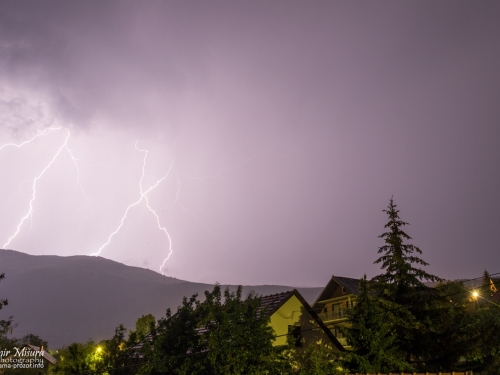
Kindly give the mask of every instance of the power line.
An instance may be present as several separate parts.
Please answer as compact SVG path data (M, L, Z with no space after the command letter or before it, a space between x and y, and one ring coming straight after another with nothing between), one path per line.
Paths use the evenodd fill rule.
M465 293L469 293L471 291L466 289L462 291L452 293L445 295L438 295L433 298L428 299L424 302L429 302ZM401 305L392 309L385 309L384 311L376 313L367 314L367 317L384 314L390 312L413 306L411 304L407 304L405 305ZM447 286L457 284L459 285L464 282L480 279L482 277L477 277L479 278L475 278L447 284L444 284L438 287L443 288ZM484 285L475 289L489 288L491 285ZM335 323L331 323L327 326L342 324L344 322L339 322ZM500 280L496 283L493 283L493 285L500 284ZM492 274L492 275L496 275L500 274L500 272ZM349 321L355 321L354 319Z
M167 357L160 360L139 363L113 368L106 368L101 371L97 371L81 373L81 375L99 374L111 370L116 370L147 365L151 365L196 355L206 354L210 352L230 349L242 347L254 344L269 339L257 339L238 344L217 348L208 349L198 352L188 353L180 355ZM319 326L279 335L273 335L273 340L281 337L294 335L294 334L306 332L314 330L321 329L321 326ZM425 302L428 302L470 292L469 290L462 290L464 291L455 292L443 295L439 295L429 299ZM389 309L376 313L368 314L368 316L376 316L412 306L408 303L407 305L399 306L393 309ZM476 280L482 277L478 277L476 278L468 279L442 285L435 288L435 289L442 288L455 284L459 285L465 282ZM336 325L340 323L323 324L328 328ZM144 339L140 342L133 345L135 346L125 349L129 350L135 347L140 343L144 343ZM489 285L484 285L476 289L488 288L491 286ZM500 272L491 274L490 276L500 275ZM358 319L350 319L349 322L355 321ZM493 283L493 285L500 284L500 280L499 282Z
M447 287L451 285L455 285L455 284L459 285L463 283L480 279L484 276L474 278L461 280L453 282L449 282L446 284L439 285L433 289L435 290ZM377 315L399 309L412 306L409 304L407 305L399 306L394 309L385 310L384 312L371 314L373 315ZM144 344L148 338L149 333L145 338L134 344L135 345L126 349L129 350L134 348L141 344ZM444 298L449 296L438 296L434 299L430 299L427 301L431 301L435 299L439 299ZM335 323L325 324L326 327L341 324L339 323ZM500 275L500 271L496 273L490 274L490 276ZM318 310L318 308L314 309L311 306L311 310ZM159 326L158 326L154 328L159 328ZM318 327L314 329L319 329ZM275 337L280 337L279 335ZM463 293L461 292L456 294ZM370 316L372 315L367 315Z

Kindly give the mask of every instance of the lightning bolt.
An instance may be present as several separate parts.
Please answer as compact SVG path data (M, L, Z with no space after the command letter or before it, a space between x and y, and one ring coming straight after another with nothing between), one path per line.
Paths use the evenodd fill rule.
M19 144L9 143L0 146L0 150L7 147L13 147L20 148L25 145L32 142L37 138L41 136L46 135L54 131L62 129L60 128L47 128L42 131L38 131L37 134L30 139L23 142Z
M0 150L1 150L7 147L13 147L20 148L32 142L39 137L47 135L55 131L66 131L66 136L62 145L57 150L50 161L34 179L31 188L32 192L30 201L29 201L27 213L21 218L13 235L12 234L3 246L5 249L19 233L25 221L30 219L32 225L33 211L33 206L36 199L38 182L54 163L62 152L64 149L68 152L77 170L77 182L86 199L89 200L88 196L85 193L79 179L79 170L77 160L68 146L68 141L71 134L68 128L58 127L59 128L50 127L36 133L37 134L30 139L18 144L8 143L0 146Z
M160 267L160 272L163 276L163 270L162 270L172 253L172 239L166 228L161 225L159 216L155 210L150 205L147 194L157 187L161 182L167 178L173 167L173 162L170 166L166 174L146 190L144 190L143 184L149 151L141 149L137 146L138 141L136 141L135 148L139 151L144 153L142 172L139 182L139 189L140 195L138 200L127 207L124 214L121 219L120 223L114 232L111 233L106 242L96 252L91 254L91 256L98 256L101 252L111 241L114 236L121 230L128 215L129 210L133 207L138 205L144 201L147 208L155 217L159 229L164 232L168 240L169 248L167 256ZM177 198L179 193L177 192Z
M32 186L32 194L31 198L29 202L29 207L28 211L22 218L17 227L15 232L7 241L3 246L5 249L10 243L19 233L23 224L28 218L32 219L33 209L33 204L36 198L36 188L38 181L42 178L45 173L52 165L60 154L67 146L67 144L70 134L69 129L68 131L63 144L57 151L54 155L51 160L39 174L34 178ZM1 147L1 149L7 146L22 147L22 146L31 142L38 137L49 133L56 130L60 130L62 128L49 128L39 133L29 140L22 143L18 145L12 144L7 144Z
M221 169L214 175L210 176L196 177L179 174L173 163L169 166L167 173L146 189L144 181L147 177L146 172L149 151L138 147L138 140L135 143L135 149L144 154L142 166L142 171L139 181L139 196L137 200L128 206L126 208L117 227L108 237L107 241L95 252L90 255L95 256L100 255L103 249L110 244L115 235L119 233L125 222L131 209L136 206L143 204L154 217L159 230L164 233L168 241L168 253L159 268L160 274L164 274L163 269L172 254L172 239L166 227L162 225L158 211L168 208L170 216L170 222L173 222L172 211L177 204L186 213L202 223L204 227L213 234L215 234L206 224L202 219L186 208L186 207L181 201L181 195L182 179L185 178L199 180L211 179L220 177L223 173L232 171L241 167L240 165L230 168ZM85 199L90 203L90 198L86 193L81 183L80 176L79 160L73 153L68 144L71 136L70 129L65 127L47 127L42 130L38 130L36 134L29 139L19 143L7 143L0 146L0 151L7 147L21 148L33 142L38 138L45 136L57 131L66 132L63 143L55 151L51 159L36 176L32 181L31 186L31 196L28 206L28 210L19 222L14 233L8 239L2 247L7 248L11 243L20 233L26 221L30 220L33 225L33 217L34 207L37 196L37 191L38 183L61 155L62 153L66 152L74 166L76 171L76 181ZM153 208L150 203L148 194L159 186L171 173L175 173L176 185L176 189L175 196L167 206L162 208ZM256 156L255 155L244 162L245 163Z
M76 181L77 179L77 184L78 184L83 195L88 202L90 202L90 199L83 188L83 187L80 180L80 170L78 164L79 159L77 159L67 145L66 143L65 148L66 150L70 156L71 160L73 163L77 172Z

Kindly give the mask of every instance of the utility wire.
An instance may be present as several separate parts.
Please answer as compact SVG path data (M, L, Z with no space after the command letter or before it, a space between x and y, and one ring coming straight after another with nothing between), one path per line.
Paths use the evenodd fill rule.
M401 305L392 309L386 309L380 312L368 314L366 317L369 317L384 314L405 308L412 307L411 303L406 305ZM431 301L449 297L453 297L453 296L465 293L471 293L471 290L462 290L462 291L451 293L450 294L437 296L436 298L429 299L424 302L429 302ZM326 324L327 327L332 328L336 326L344 323L345 321L340 322L334 322ZM483 288L488 288L491 286L487 285L476 288L477 291ZM347 321L352 322L360 319L347 319ZM500 285L500 281L493 284L495 285ZM488 301L495 305L500 307L500 306L490 301Z
M434 287L434 290L442 289L448 287L448 286L457 284L458 285L468 282L481 279L484 275L479 277L468 279L459 280L451 282L449 280L444 284L438 285ZM500 275L500 272L499 272L488 275L491 277L496 275ZM313 308L313 310L321 310L324 308ZM444 282L444 279L440 280ZM370 279L366 281L370 282Z
M459 285L468 282L481 279L483 276L474 278L461 280L440 285L434 288L434 290L441 289L455 284ZM130 347L124 350L129 350L133 349L149 340L148 337L151 334L149 333L145 337L145 338L139 341ZM412 305L406 305L400 306L394 309L395 310L402 308L409 307ZM490 279L491 276L500 275L500 271L496 273L490 274ZM385 311L381 313L372 314L376 315L392 311L391 309ZM311 310L320 310L323 308L312 308L311 306ZM332 326L340 323L331 323L327 326ZM435 299L444 298L448 296L439 296ZM434 299L429 299L428 301L432 301ZM158 325L155 329L159 328ZM456 293L459 294L461 293Z
M240 344L230 345L218 348L207 349L200 352L188 353L181 355L167 357L156 361L151 361L134 364L113 368L106 368L101 371L97 371L80 373L80 375L102 374L104 372L129 368L166 362L171 360L183 358L202 354L206 354L210 352L217 351L247 346L268 339L257 339ZM273 340L281 337L295 335L299 333L310 331L323 328L321 326L278 335L273 335ZM427 300L427 302L439 299L441 299L465 293L470 293L470 290L464 290L462 291L456 292L445 295L440 295ZM393 309L388 309L378 313L369 314L368 316L374 316L398 310L404 308L410 307L412 305L408 304L407 305L399 306ZM444 287L455 284L461 284L465 282L476 280L483 277L478 277L442 285L438 287ZM327 325L323 323L327 328L337 325L338 323L332 323ZM491 284L489 285L484 285L475 289L489 288ZM500 275L500 271L496 273L490 274L490 276ZM499 282L493 283L493 285L500 284L500 280ZM356 321L352 319L348 321ZM126 349L132 349L132 347ZM138 344L136 343L134 347Z

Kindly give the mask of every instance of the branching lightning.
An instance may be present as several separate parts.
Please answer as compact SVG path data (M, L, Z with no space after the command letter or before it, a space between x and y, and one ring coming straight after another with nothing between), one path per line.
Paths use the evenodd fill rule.
M63 143L57 149L50 160L36 176L32 181L31 188L31 196L28 205L27 211L20 220L14 232L8 239L2 247L7 248L15 238L19 235L25 222L30 220L32 225L34 207L37 196L37 187L39 182L46 173L53 165L61 154L66 151L75 167L77 184L86 200L90 202L90 198L86 193L80 181L80 169L78 165L78 160L69 147L68 144L71 134L69 128L59 127L49 127L37 132L34 136L27 140L19 143L7 143L0 146L0 150L10 147L21 148L33 142L38 138L49 134L56 131L65 131L66 133ZM144 183L148 153L150 151L138 148L136 141L135 148L144 154L142 169L142 173L139 182L139 191L140 195L138 200L127 207L116 230L109 235L108 239L92 256L100 255L101 251L110 243L112 239L122 228L131 208L144 202L145 206L155 218L159 229L164 232L168 240L168 253L160 267L160 273L163 273L163 268L172 253L172 239L168 231L161 223L157 210L153 209L149 201L148 194L158 186L161 182L167 178L173 168L173 164L171 164L165 176L156 181L153 185L145 190ZM178 181L176 196L170 206L172 207L179 199L180 191L179 178Z
M139 182L139 188L140 196L138 200L127 207L116 230L110 234L107 241L99 248L97 252L90 254L93 256L98 256L105 247L110 243L112 239L122 228L127 217L129 210L133 207L138 205L144 201L147 208L155 217L159 229L164 232L167 237L169 245L169 251L160 268L160 272L163 276L163 268L166 262L172 253L172 239L166 228L161 225L159 216L156 211L150 206L147 194L157 187L161 182L167 178L174 164L171 164L166 174L153 185L149 187L146 191L144 191L143 182L145 175L146 166L147 162L147 158L149 151L138 148L136 140L135 148L139 151L144 153L142 172ZM177 199L179 194L177 193Z
M165 234L168 242L168 252L159 268L160 274L164 274L163 269L172 254L172 239L170 234L166 227L162 225L158 212L165 209L169 210L170 218L170 222L173 222L172 213L173 208L177 205L186 213L202 223L204 227L212 233L214 233L206 224L203 220L185 207L181 200L181 195L182 177L186 178L200 180L218 178L222 173L238 169L240 166L219 170L216 175L200 177L196 177L179 174L172 161L166 174L149 187L145 187L146 172L149 150L138 148L138 140L135 143L135 149L143 154L142 169L138 185L139 191L139 196L137 200L126 207L117 227L108 237L106 242L95 252L90 255L95 256L99 256L103 250L109 245L115 236L119 233L128 217L130 211L133 207L143 204L147 209L155 218L158 229ZM79 165L80 161L74 154L68 145L71 135L70 129L65 127L49 127L37 132L34 136L27 140L19 143L7 143L0 146L0 151L7 147L22 148L33 142L39 138L50 134L57 131L62 132L66 132L62 144L56 147L50 160L36 176L31 181L31 193L27 210L18 223L14 232L8 239L2 247L7 248L11 243L21 232L26 221L30 221L33 226L33 215L35 204L37 197L37 188L41 179L45 176L47 171L52 167L58 158L65 152L67 153L76 170L76 181L82 194L89 203L91 201L84 189L80 179L80 170ZM151 206L148 194L159 186L168 177L173 173L176 186L175 195L172 200L167 206L160 208L154 208Z
M32 142L37 138L48 134L54 131L62 129L60 128L47 128L42 131L38 131L37 134L30 139L23 142L19 144L9 143L0 146L0 151L4 148L11 147L21 148L23 146Z
M67 133L63 143L55 153L50 161L37 176L33 179L31 200L30 198L28 211L21 219L13 235L11 235L7 241L3 246L5 249L11 242L19 233L25 221L28 219L32 220L33 210L33 206L36 198L37 192L36 188L38 182L54 163L63 150L66 149L70 154L72 158L74 158L67 144L70 137L70 133L69 129L65 128L47 128L42 131L37 133L35 136L28 140L19 144L14 144L12 143L1 145L0 150L6 147L10 146L19 148L27 144L33 142L37 138L41 136L46 135L54 131L65 130Z

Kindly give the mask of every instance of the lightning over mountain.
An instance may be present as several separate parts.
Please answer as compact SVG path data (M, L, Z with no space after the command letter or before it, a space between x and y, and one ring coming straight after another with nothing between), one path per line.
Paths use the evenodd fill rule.
M151 186L146 190L144 190L143 182L146 171L147 159L149 151L148 150L140 149L137 145L138 141L136 141L135 146L136 149L144 154L141 176L139 180L139 199L127 207L116 230L109 235L108 239L96 252L91 254L93 256L98 256L101 252L111 241L114 236L121 230L131 208L138 205L142 202L155 218L159 229L165 233L168 241L168 252L167 256L160 267L160 273L163 273L163 268L166 262L172 253L172 239L166 228L161 225L159 216L156 212L150 205L147 194L157 187L161 182L167 178L173 166L173 163L171 163L167 173L161 178L156 181L156 183ZM177 191L176 200L179 198L179 191Z
M95 251L89 255L94 256L99 256L122 229L126 220L130 217L132 208L142 205L153 218L159 231L164 234L166 243L165 255L158 269L160 273L164 275L164 268L172 253L172 237L162 220L160 214L161 210L167 210L172 223L174 207L178 207L185 213L201 223L206 229L213 233L204 221L185 206L181 201L182 178L189 176L181 175L176 169L173 162L169 164L166 173L160 178L154 178L152 184L148 185L146 181L152 176L147 175L149 150L144 147L139 147L139 141L135 141L135 150L143 154L140 177L137 184L138 196L136 200L126 206L115 229L108 235L106 241ZM0 151L10 148L23 149L36 142L40 145L40 139L60 131L64 137L52 144L53 149L46 147L49 151L50 158L35 175L34 178L21 182L24 183L29 182L30 189L26 208L16 225L14 230L8 237L3 246L4 248L12 246L12 242L22 234L27 222L31 221L30 231L33 226L33 216L36 206L37 200L39 200L41 180L45 178L48 182L54 176L47 173L51 169L56 168L55 163L66 155L74 167L76 184L87 202L101 209L106 207L99 203L98 197L99 191L90 189L93 193L89 195L82 184L79 164L82 162L71 149L69 143L72 138L71 130L66 127L48 127L42 130L38 130L35 135L24 141L4 143L0 145ZM150 201L149 194L168 179L174 184L174 190L168 194L164 194L163 198L167 197L167 204L157 209ZM217 178L221 171L217 175L203 178ZM82 222L82 226L87 225ZM91 196L95 197L92 201ZM57 168L62 166L58 164Z
M63 142L53 155L51 159L32 181L31 190L31 197L28 204L28 208L26 213L20 220L15 231L4 244L3 249L10 245L11 241L19 234L24 224L28 219L32 220L33 211L37 193L37 185L40 180L51 167L63 151L66 150L70 156L77 170L78 175L79 177L79 171L76 159L68 146L68 141L71 134L68 128L58 127L60 128L54 128L47 128L42 131L38 131L37 134L30 139L19 144L9 143L0 146L0 150L1 150L7 147L13 147L20 148L32 142L36 139L42 136L45 136L55 131L62 131L67 132ZM89 199L85 193L79 179L77 179L78 184L80 187L82 192L87 199Z
M173 240L170 227L179 213L187 215L200 223L209 232L215 235L213 229L181 199L182 187L185 179L200 181L219 178L222 174L242 167L242 165L218 170L215 174L199 177L180 173L175 164L171 155L166 152L166 160L172 160L166 167L160 165L160 173L155 165L156 159L150 159L153 154L153 150L146 146L139 146L141 142L136 140L134 145L136 153L142 154L140 167L141 171L136 183L137 198L125 206L114 229L108 233L104 233L105 241L98 247L93 247L92 241L84 245L78 253L85 253L85 249L94 249L88 253L92 256L99 256L105 253L106 249L116 238L132 215L135 221L137 216L131 210L135 207L142 207L155 221L154 227L163 235L159 237L156 249L161 248L161 261L157 263L159 273L165 274L165 267L173 252ZM115 221L117 217L109 216L114 211L109 209L106 191L98 190L90 184L87 175L84 180L86 188L82 182L80 166L91 166L78 157L70 146L70 142L80 145L81 139L74 134L68 127L57 127L53 126L39 130L27 140L0 144L0 150L3 154L8 148L16 149L19 156L25 152L32 153L28 160L32 160L39 154L32 154L33 149L28 149L30 144L37 144L36 148L41 146L49 152L47 160L32 178L28 175L29 179L21 182L22 184L29 183L29 194L27 198L26 205L12 233L9 233L2 247L7 248L22 235L26 238L26 225L31 233L32 228L40 230L39 226L33 227L40 222L33 222L34 213L37 208L37 202L42 199L38 206L42 213L46 212L42 208L47 197L41 194L43 186L48 183L53 184L54 172L61 175L67 175L74 179L76 188L80 190L79 194L84 197L88 205L79 203L77 209L84 209L100 214L106 213L111 220ZM93 167L100 167L93 170L93 178L99 181L112 175L106 174L98 175L113 164L99 164L109 162L103 156L109 157L111 143L104 142L106 153L94 157L98 164L91 163ZM95 231L103 228L97 222L89 221L82 221L70 229L76 232L85 230ZM125 144L120 144L127 154L117 153L116 158L117 165L120 170L127 161L122 157L130 154L126 150L131 148ZM161 189L160 201L164 203L159 207L155 207L150 193ZM83 151L91 147L93 156L94 144L84 144ZM63 169L59 172L59 168L73 168L74 172L69 174ZM63 241L56 232L52 232L56 241ZM152 177L152 173L148 171L156 168L158 177ZM65 164L55 163L59 160L65 160ZM43 138L47 136L51 137L47 143ZM54 201L54 208L61 203ZM141 262L146 260L149 255L146 254ZM63 210L71 209L62 205ZM60 135L52 138L58 131ZM49 174L50 169L56 169ZM169 189L167 182L172 185ZM127 253L125 248L122 253ZM48 193L45 187L44 193ZM54 242L50 241L49 246ZM168 211L165 216L164 211Z

